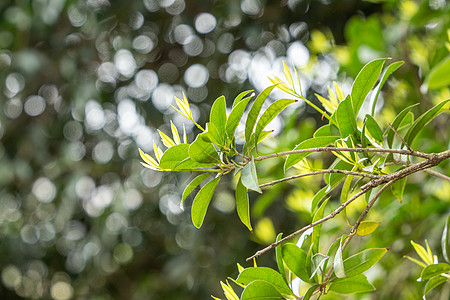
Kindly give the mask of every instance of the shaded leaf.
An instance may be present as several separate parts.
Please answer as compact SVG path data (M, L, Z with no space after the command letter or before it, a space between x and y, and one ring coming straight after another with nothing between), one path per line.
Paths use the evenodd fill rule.
M413 107L417 106L419 104L415 104L410 106L409 106L404 109L399 113L391 124L394 129L398 130L403 120ZM393 141L395 134L393 130L389 127L386 131L385 134L387 138L386 139L389 148L392 148Z
M198 186L212 174L210 173L203 173L194 178L186 187L183 192L182 197L182 203L183 203L189 194Z
M221 163L219 156L216 150L212 144L206 141L202 138L203 134L199 134L193 143L189 147L188 152L190 158L198 162L203 163Z
M323 267L327 259L328 261L329 257L320 253L317 253L313 255L311 262L312 262L311 267L312 272L311 276L311 280L317 273L320 276L323 270L324 270Z
M333 264L334 270L335 275L339 278L343 278L347 277L346 270L345 272L345 267L343 261L343 250L344 238L341 238L334 260Z
M282 245L278 245L275 250L276 254L276 259L278 268L285 282L287 283L287 281L286 274L282 257L282 251L281 253L282 247ZM280 241L282 237L282 233L280 233L277 235L276 242L278 242Z
M405 177L403 178L398 180L394 183L390 187L393 194L399 201L401 204L404 190L406 185L407 177Z
M282 253L283 259L286 265L291 271L293 273L302 280L306 282L310 282L310 270L308 270L306 262L307 256L304 250L301 249L294 244L289 243L282 247Z
M220 181L221 177L219 176L210 181L199 191L194 199L191 212L193 225L198 228L202 226L208 207L213 195L219 181Z
M254 162L254 158L252 156L252 159L242 168L241 175L241 180L243 185L249 189L252 190L262 193L261 189L260 189L257 176L256 167Z
M285 295L291 295L292 293L288 286L284 280L282 275L274 270L270 268L264 267L251 267L245 269L241 272L236 280L240 284L248 285L251 283L257 281L263 281L269 284L275 288L280 294Z
M274 286L264 281L256 280L249 284L244 290L241 296L240 300L256 300L279 299L283 299L282 295L280 294Z
M381 143L383 142L383 133L381 129L376 121L372 116L367 114L366 116L365 123L366 127L368 131L375 140Z
M315 137L304 141L297 145L293 150L293 151L318 147L323 147L333 143L341 137L335 136L328 136L326 137ZM307 156L313 152L306 152L304 153L297 153L288 155L285 162L284 167L285 171L303 159Z
M447 281L447 279L443 277L439 276L431 279L427 282L425 288L424 287L424 292L425 296L427 294L433 289L443 283Z
M424 281L448 272L450 272L450 264L444 263L437 263L439 264L435 264L429 265L422 270L421 275L421 281Z
M319 204L322 199L324 199L327 194L327 192L326 192L328 187L326 186L325 186L315 194L311 202L311 216L314 216L316 209L317 205Z
M383 74L381 78L380 82L377 86L375 92L375 96L373 100L372 109L372 116L374 115L377 101L378 99L379 94L384 84L390 75L397 70L400 66L404 64L404 61L398 61L389 65Z
M386 58L374 60L366 64L361 70L357 76L353 84L351 93L353 105L353 110L356 117L366 97L377 81L379 77L384 64Z
M367 292L375 290L375 288L372 284L368 282L367 277L362 274L357 275L357 276L349 278L339 278L334 280L331 284L329 290L332 291L343 294L350 294L363 292Z
M319 286L317 283L316 285L314 285L308 288L307 292L305 294L302 299L303 300L307 300L311 299L311 298L315 291Z
M352 106L352 100L350 95L348 95L345 100L340 103L336 111L336 117L340 132L342 137L345 138L349 136L355 136L357 130L356 119L356 115L353 107Z
M357 235L361 236L365 236L369 235L374 232L377 228L379 226L380 222L374 221L362 221L358 227L356 233Z
M370 249L367 249L345 259L343 263L346 273L348 277L353 277L366 271L372 267L376 263L387 253L387 248L374 248Z
M263 90L257 97L254 102L249 112L245 126L245 138L246 142L249 142L251 136L256 123L257 118L264 102L267 98L270 93L275 87L277 85L272 85Z
M322 224L320 224L313 227L312 240L312 249L313 253L318 253L319 251L320 232L321 230ZM325 208L327 204L328 200L329 199L326 199L319 208L315 214L313 218L312 223L313 223L323 218Z
M248 191L246 187L242 184L241 178L240 177L236 187L236 207L238 215L242 223L251 231L253 231L250 220L250 213L249 202Z

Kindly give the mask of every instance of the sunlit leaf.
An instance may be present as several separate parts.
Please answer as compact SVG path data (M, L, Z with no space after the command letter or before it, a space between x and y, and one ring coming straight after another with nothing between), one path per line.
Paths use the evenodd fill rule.
M450 264L444 263L439 263L437 264L433 264L426 267L422 270L420 278L422 282L423 281L424 281L440 275L443 274L450 272Z
M240 177L236 187L236 207L238 215L242 223L251 231L253 231L250 220L250 213L249 202L248 191L246 187L242 184L241 178Z
M444 59L432 69L426 78L424 84L424 88L427 89L437 89L450 85L450 56L448 56Z
M253 97L254 93L251 92L253 92L253 90L247 90L242 92L237 96L236 97L233 102L232 108L234 108L238 103L239 105L240 101L244 99L244 97L248 95L249 93L252 93L252 94L248 97L246 98L250 98Z
M304 250L301 249L294 244L288 243L282 247L282 252L283 260L288 268L293 273L302 280L306 282L310 282L310 278L311 274L310 269L307 268L306 263L307 255Z
M449 264L450 262L450 242L449 244L450 236L450 215L449 215L445 224L441 239L441 245L444 258Z
M425 287L424 292L425 296L427 294L433 289L443 283L449 280L444 277L439 276L431 279L427 282Z
M380 260L387 252L387 248L371 248L373 249L368 249L360 252L345 259L343 263L346 273L348 277L352 277L362 273L368 270Z
M218 154L216 150L212 144L205 141L202 137L203 134L200 134L191 145L188 145L188 153L190 158L198 162L203 163L219 163L221 162Z
M347 278L339 278L334 280L331 284L329 290L342 294L350 294L363 292L367 292L375 290L375 288L372 284L368 282L367 277L362 274L353 277Z
M281 295L273 285L264 281L257 280L250 283L244 290L241 296L240 300L260 300L279 299L283 299L282 295Z
M193 225L198 228L202 226L208 207L213 195L218 183L222 176L218 176L210 181L199 191L194 199L191 212Z
M379 94L384 84L387 80L390 75L397 70L400 66L404 64L404 61L398 61L389 65L386 69L381 78L380 82L377 86L375 90L375 95L373 99L372 110L371 114L374 115L375 113L376 104L378 99Z
M241 175L241 180L244 186L251 190L258 191L256 192L262 193L261 189L260 189L257 176L256 167L254 162L254 158L252 156L252 159L242 168Z
M410 106L409 106L404 109L399 113L391 124L394 129L398 130L403 120L413 107L417 106L419 104L415 104ZM394 136L395 136L395 132L389 127L385 132L387 144L388 144L389 148L392 148Z
M185 200L190 193L205 180L210 176L211 176L211 173L203 173L194 178L186 187L183 192L182 197L182 202L183 204Z
M259 114L263 104L272 90L274 89L276 85L272 85L263 90L257 97L254 102L248 114L245 126L245 138L246 142L249 142L251 136L256 123L257 118Z
M375 231L378 227L380 223L381 222L373 221L362 221L358 227L356 233L357 235L361 236L365 236L369 235Z
M287 81L292 88L293 90L294 88L294 84L292 76L289 69L284 60L283 61L283 73L285 76Z
M414 248L416 252L423 261L428 265L433 264L433 257L429 255L429 254L425 249L424 247L412 241L411 242L411 243Z
M165 146L169 148L176 145L176 143L168 136L161 131L159 129L158 132L160 135L162 141Z
M303 296L302 300L310 300L316 290L319 286L319 285L315 284L317 285L314 285L308 288L307 292Z
M248 104L252 97L248 97L243 99L233 107L227 120L226 127L226 133L228 137L229 138L233 138L234 136L235 131L244 112Z
M351 96L348 94L347 98L340 103L336 111L336 115L337 121L341 135L344 138L355 135L357 131L356 120L356 116L353 106L352 108L352 103Z
M292 295L292 293L288 286L284 280L282 275L274 270L270 268L264 267L250 267L252 268L247 268L242 271L239 275L236 281L241 284L248 285L252 282L257 281L263 281L273 286L280 294L285 295Z
M210 122L215 125L216 128L221 138L220 140L222 144L225 139L225 128L227 120L226 107L226 101L224 96L221 96L215 100L211 108L210 115Z

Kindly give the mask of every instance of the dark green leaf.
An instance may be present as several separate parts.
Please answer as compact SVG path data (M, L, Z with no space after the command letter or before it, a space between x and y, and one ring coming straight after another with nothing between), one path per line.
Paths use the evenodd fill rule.
M258 300L279 299L283 299L282 295L280 294L274 286L264 281L257 280L250 283L244 290L241 296L240 300Z
M256 125L254 133L255 137L255 141L258 141L259 136L264 128L278 115L289 105L293 103L297 102L297 100L289 99L280 99L271 104L267 109L262 115L258 121Z
M189 194L198 186L212 174L210 173L205 173L201 174L196 177L188 184L183 192L182 197L182 203L183 203Z
M239 284L248 285L252 282L257 281L263 281L273 286L280 294L285 295L291 295L292 293L288 286L284 280L282 275L274 270L270 268L264 267L253 267L245 269L241 272L236 280Z
M333 264L334 268L334 272L337 277L339 278L343 278L347 277L346 271L345 270L345 266L343 262L343 250L344 239L342 238L339 244L339 246L336 253Z
M424 289L424 293L425 295L427 294L433 289L443 283L447 281L447 279L441 276L430 279L427 283Z
M450 242L449 244L450 236L450 215L449 215L445 224L441 240L441 245L444 258L449 264L450 262Z
M308 270L306 262L307 256L304 250L301 249L294 244L289 243L282 247L282 253L283 259L287 267L298 277L302 280L306 282L310 282L310 270Z
M450 264L444 263L437 263L439 264L435 264L429 265L424 268L421 273L421 281L424 281L448 272L450 272Z
M251 97L247 97L238 103L233 108L228 117L226 125L226 133L228 137L229 138L233 138L234 136L235 131L244 112L246 107L247 107L248 103L251 99Z
M342 137L345 138L349 136L353 136L357 133L356 116L353 106L352 108L352 102L351 97L349 94L339 105L336 111L336 117L340 132Z
M371 248L373 249L368 249L360 252L344 260L343 264L348 277L353 277L366 271L372 267L376 263L386 254L387 250L386 248Z
M381 129L376 121L372 116L367 114L366 116L365 123L366 127L368 131L375 140L381 143L383 142L383 133Z
M241 175L241 180L244 186L251 190L258 191L256 192L262 193L261 189L260 189L257 176L256 167L254 162L254 158L252 156L252 159L242 168Z
M406 134L405 139L406 143L410 146L417 135L426 125L440 113L443 106L447 104L450 100L450 99L447 99L438 104L423 114L418 118L416 120L411 126Z
M237 184L236 189L236 207L238 215L242 223L251 231L253 231L250 220L250 212L249 203L248 192L247 188L243 185L240 178Z
M450 56L448 56L444 59L431 70L429 74L426 78L424 84L424 86L428 89L437 89L450 85Z
M357 76L353 84L351 93L353 105L353 110L356 117L366 97L377 81L379 77L385 61L387 59L377 59L370 62L364 66Z
M218 176L210 181L199 191L194 199L191 212L193 225L198 228L202 226L208 207L213 195L218 183L221 178L222 177Z
M221 96L215 100L211 108L210 115L210 122L214 124L217 129L217 130L221 136L225 136L225 128L227 120L226 109L226 101L224 96ZM226 140L224 138L220 140L222 141Z
M339 278L334 280L331 284L329 290L332 291L343 294L350 294L362 292L367 292L375 290L374 286L368 282L367 277L362 274L357 275L357 276L349 278Z
M238 104L239 104L242 99L250 93L254 91L252 90L247 90L242 92L234 99L232 107L233 108ZM247 98L251 98L253 96L251 95Z
M335 136L328 136L326 137L316 137L309 139L306 140L297 145L293 150L293 151L312 148L319 147L323 147L333 143L338 139L341 137ZM289 155L286 160L284 165L284 169L285 171L300 161L307 156L313 152L305 152L303 153L297 153Z
M391 190L394 196L398 199L401 204L402 201L403 193L406 185L407 177L405 177L397 181L393 184L391 186Z
M313 253L318 253L319 251L320 232L321 230L322 224L320 224L313 227L312 240L312 249ZM312 223L313 223L323 218L325 208L327 204L328 200L327 198L322 204L315 214Z
M261 109L264 102L267 98L270 93L275 87L277 85L272 85L262 91L257 97L251 108L247 117L247 119L245 127L245 138L246 142L249 142L251 136L256 123L256 121Z
M207 142L203 140L201 133L189 147L188 152L190 158L198 162L203 163L219 163L221 162L218 154L216 150L212 144Z
M388 67L383 74L381 78L381 80L377 87L375 91L375 95L372 106L372 117L375 113L375 109L379 94L384 84L390 75L395 71L402 65L404 64L404 61L399 61L391 64Z
M286 274L283 261L282 258L282 254L281 249L282 251L282 245L278 245L275 250L276 254L276 259L278 268L285 282L287 283ZM280 233L277 235L276 242L278 242L280 241L282 237L282 233Z
M403 120L412 108L418 105L419 104L415 104L410 106L409 106L404 109L399 113L391 124L394 129L398 130ZM395 134L393 130L389 127L386 131L385 135L387 136L386 140L389 147L390 148L392 148L393 141Z

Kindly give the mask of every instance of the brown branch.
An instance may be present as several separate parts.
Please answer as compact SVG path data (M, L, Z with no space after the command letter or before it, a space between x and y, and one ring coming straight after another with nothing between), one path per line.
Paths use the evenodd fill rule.
M377 179L381 177L382 176L366 173L355 172L344 170L331 169L329 170L321 170L303 174L300 174L276 180L266 183L260 185L260 189L261 188L268 186L272 186L279 183L296 179L309 176L324 174L335 173L339 173L349 175L359 176L373 179Z
M439 178L450 182L450 177L448 176L433 170L429 169L426 169L422 171L425 172L431 175L435 176ZM395 159L394 158L394 163L390 163L393 164L399 164L407 166L411 166L412 164L401 160Z
M318 147L314 148L302 149L282 152L256 157L254 159L255 161L259 161L271 158L289 155L293 154L315 152L323 152L342 151L347 152L368 153L389 153L407 155L414 156L426 159L430 159L432 156L432 154L428 154L416 151L412 151L403 149L393 149L371 148L352 148L330 147Z

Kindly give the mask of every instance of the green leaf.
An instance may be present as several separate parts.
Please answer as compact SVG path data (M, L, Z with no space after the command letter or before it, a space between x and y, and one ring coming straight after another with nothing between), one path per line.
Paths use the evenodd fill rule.
M182 202L183 204L185 200L190 193L205 180L210 176L211 176L211 173L205 173L201 174L196 177L188 184L183 192L182 197Z
M444 59L431 70L429 74L426 78L424 83L424 87L427 89L437 89L450 85L450 56L448 56Z
M337 277L339 278L343 278L347 277L346 271L345 270L345 266L343 263L343 250L344 238L341 238L334 260L333 264L334 268L334 272Z
M345 179L347 175L339 173L331 173L328 175L324 176L325 181L328 185L327 192L331 191L333 189L341 182ZM329 169L343 170L347 170L350 171L353 167L352 165L344 161L337 158L333 164L331 165Z
M327 186L325 186L315 194L311 202L311 216L315 216L313 215L315 214L317 205L319 204L322 199L324 199L327 194Z
M318 137L329 136L333 135L331 133L331 125L329 124L325 124L327 125L324 125L319 128L314 132L313 137Z
M242 168L241 175L241 180L243 185L249 189L252 190L262 193L261 189L260 189L257 176L256 167L254 162L254 158L252 156L252 159Z
M302 280L306 282L310 282L310 270L308 270L306 261L307 255L304 250L301 249L294 244L289 243L282 247L282 253L283 259L287 267L298 277Z
M289 99L280 99L271 104L267 109L262 115L258 121L254 132L255 137L255 141L257 141L262 130L278 115L289 105L293 103L297 102L297 100Z
M439 264L435 264L429 265L422 270L420 279L423 281L427 280L445 273L450 272L450 264L444 263L437 263Z
M264 267L251 267L245 269L241 272L236 280L239 284L248 285L253 282L258 281L263 281L269 284L275 288L280 294L285 295L292 295L292 293L288 286L284 280L282 275L274 270L270 268Z
M224 136L225 134L225 128L227 120L226 109L226 101L224 96L221 96L215 100L211 108L210 115L210 122L214 124L217 129L217 130L222 137L221 141L225 140Z
M377 228L379 226L380 222L374 221L362 221L358 227L356 233L357 235L361 236L365 236L369 235L374 232Z
M427 283L424 289L424 293L425 295L427 294L433 289L443 283L447 281L447 279L441 276L430 279Z
M366 271L372 267L376 263L387 253L387 248L373 248L371 249L367 249L345 259L343 263L348 277L353 277Z
M193 143L189 147L188 152L190 158L198 162L203 163L221 163L219 156L216 150L212 144L205 141L202 137L203 134L199 134Z
M162 156L161 159L159 166L163 169L168 169L172 170L173 169L180 163L184 160L189 157L188 153L189 145L187 144L180 144L171 147L166 150Z
M346 178L342 187L342 189L340 197L340 202L341 206L343 204L348 200L348 196L350 191L352 181L354 176L352 175L348 175ZM346 207L344 207L343 212L342 210L343 215L346 220L349 225L350 223L348 220ZM351 170L353 171L357 168L356 166Z
M248 191L246 187L242 184L241 178L240 177L236 187L236 207L238 215L242 223L251 231L253 231L250 220L250 213L249 202Z
M323 267L327 259L328 261L329 257L320 253L317 253L313 255L311 262L312 262L311 267L312 272L311 279L317 274L321 275L321 273L324 269Z
M197 194L193 201L191 215L192 213L192 219L193 225L197 228L201 227L205 217L208 207L213 195L218 183L222 176L218 176L207 183Z
M231 111L226 123L226 133L228 138L233 138L234 136L235 131L244 112L248 104L251 99L251 97L247 97L238 103L233 108Z
M366 97L377 81L379 77L384 64L387 59L383 59L377 59L370 62L363 67L357 76L354 82L352 87L351 96L353 104L353 110L356 117Z
M401 204L404 190L406 185L407 177L405 177L397 181L391 185L391 190L394 196L398 199Z
M319 285L315 284L317 285L314 285L310 287L309 288L303 297L304 298L300 298L303 300L307 300L311 299L311 298L313 295L315 291L319 286Z
M241 296L240 300L258 300L279 299L283 299L282 295L280 294L274 286L264 281L256 280L249 284L244 290Z
M444 258L449 264L450 262L450 245L449 241L450 231L450 214L449 217L448 217L445 225L444 228L441 240L441 245Z
M308 139L302 142L295 147L293 151L312 148L319 147L323 147L333 143L341 137L335 136L329 136L325 137L316 137ZM313 152L305 152L303 153L297 153L288 155L285 162L284 167L285 171L300 161L307 156Z
M352 106L352 100L349 94L339 105L336 111L336 115L337 121L341 135L344 139L345 138L350 135L354 137L357 131L356 119L356 115L353 107Z
M313 227L312 240L312 249L313 253L318 253L319 251L320 232L321 230L322 224L320 224ZM329 199L326 199L319 208L315 214L313 218L312 223L313 223L323 218L325 208L327 204L328 200Z
M383 142L383 133L381 129L376 121L371 115L367 114L366 116L365 123L367 129L373 138L377 141L381 143Z
M376 88L375 96L373 101L372 110L372 117L375 113L375 109L379 94L384 84L390 75L397 70L400 66L404 64L404 61L400 61L390 64L383 74L380 82Z
M282 245L278 245L275 250L276 254L276 259L278 268L285 282L287 283L286 274L282 257ZM282 233L280 233L277 235L276 242L278 242L280 241L282 237Z
M247 90L242 92L234 99L232 107L233 108L238 104L239 104L242 99L250 93L254 91L252 90ZM254 95L251 95L247 98L250 98Z
M418 118L416 120L411 126L407 132L405 138L406 143L410 146L417 135L425 126L441 112L441 108L450 101L450 99L447 99L438 104L423 114Z
M249 142L251 136L258 116L264 102L267 98L270 93L275 87L277 85L272 85L263 90L257 97L251 108L247 117L247 119L245 127L245 138L246 142Z
M368 282L367 277L362 274L357 275L357 276L349 278L339 278L333 281L330 286L329 290L332 291L343 294L350 294L363 292L367 292L375 290L375 288L372 284Z
M221 134L219 132L214 123L209 122L207 123L206 124L206 132L203 133L202 136L203 137L207 137L206 141L204 138L203 139L207 142L212 142L216 144L218 146L224 145L224 136Z
M399 113L391 124L394 129L398 130L403 120L412 108L418 105L419 104L415 104L410 106L409 106L404 109ZM392 148L393 141L395 134L393 130L390 127L386 130L385 135L387 136L386 140L389 147L390 148Z

